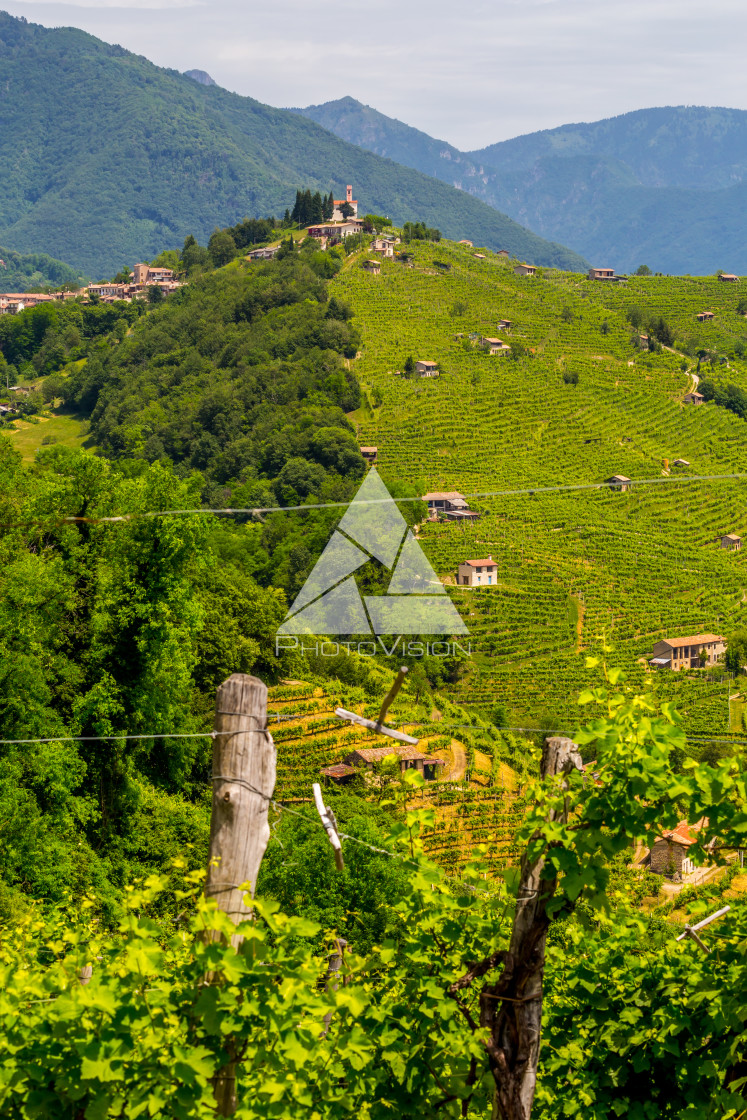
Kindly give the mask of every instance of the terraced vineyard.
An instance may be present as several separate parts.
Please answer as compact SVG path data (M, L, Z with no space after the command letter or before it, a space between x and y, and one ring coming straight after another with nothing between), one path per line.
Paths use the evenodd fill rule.
M436 826L426 834L426 851L446 869L454 872L470 856L476 844L490 844L485 861L500 869L516 856L514 837L523 809L521 793L527 768L529 743L517 741L513 735L497 735L479 719L448 703L438 719L424 718L406 697L393 707L390 719L418 737L421 751L445 761L440 781L427 784L415 801L416 807L433 807L436 812ZM338 761L357 748L383 745L387 741L358 725L341 722L333 712L338 705L370 718L376 716L378 705L369 703L360 689L343 689L335 695L321 687L299 681L271 689L267 718L277 748L278 762L277 799L284 802L311 802L311 784L319 779L320 769ZM461 774L460 759L466 759L466 774Z
M444 242L414 248L414 268L384 260L380 276L365 273L354 260L333 284L354 306L364 345L355 365L370 402L356 414L361 444L377 444L382 475L417 484L420 490L460 490L484 516L474 525L426 523L419 532L423 547L442 579L453 584L459 561L493 554L500 576L496 588L450 591L472 634L473 657L452 698L469 707L504 702L514 725L572 730L578 721L577 693L588 678L583 659L606 637L634 681L648 683L661 698L676 698L691 736L721 735L729 730L728 680L707 679L705 674L650 674L646 668L655 640L707 631L727 633L743 623L747 593L744 556L722 550L714 539L727 531L747 535L744 480L694 478L745 472L746 422L712 403L696 407L681 403L697 372L698 358L678 352L679 344L724 356L724 363L700 371L747 387L747 366L737 355L747 338L747 325L736 309L747 283L727 284L713 279L633 278L626 284L604 284L561 272L520 279L501 258L476 259L470 250ZM675 347L654 354L637 348L626 312L634 305L646 318L663 315L675 332ZM520 360L489 356L470 342L469 334L496 336L528 348ZM440 377L411 380L397 375L408 356L438 361ZM628 493L592 488L543 493L541 488L595 486L615 473L643 481ZM711 309L715 320L699 324L696 314ZM497 329L499 318L513 322L509 332Z

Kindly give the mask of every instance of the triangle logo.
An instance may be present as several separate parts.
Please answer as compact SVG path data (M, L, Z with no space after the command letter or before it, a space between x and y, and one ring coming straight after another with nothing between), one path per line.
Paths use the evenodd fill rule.
M433 634L446 635L467 634L468 630L375 468L371 468L278 630L277 634ZM352 574L375 558L393 573L385 595L362 597Z

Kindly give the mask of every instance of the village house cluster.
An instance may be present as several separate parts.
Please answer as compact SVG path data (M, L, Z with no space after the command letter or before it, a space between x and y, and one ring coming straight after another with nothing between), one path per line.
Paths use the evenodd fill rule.
M147 298L149 288L156 286L166 295L183 286L176 280L173 269L158 267L153 267L145 263L139 263L134 266L131 280L126 283L105 282L92 284L77 290L56 292L52 294L36 293L0 293L0 314L16 314L44 303L59 301L65 302L80 299L84 302L89 302L92 297L102 303L111 303L117 301L129 301Z

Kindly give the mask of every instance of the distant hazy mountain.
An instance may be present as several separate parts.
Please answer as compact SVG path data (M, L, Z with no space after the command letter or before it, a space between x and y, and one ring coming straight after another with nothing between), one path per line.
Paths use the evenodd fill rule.
M0 85L4 123L0 133L0 241L20 251L46 251L100 278L169 246L180 245L190 232L204 242L216 226L236 223L246 216L283 215L299 187L340 192L351 182L363 209L392 216L397 222L417 218L453 237L468 239L539 262L577 270L586 264L580 255L537 237L471 195L347 143L300 116L154 66L145 59L74 29L46 29L0 12Z
M467 154L347 97L337 101L301 110L304 114L350 142L398 160L470 192L544 236L568 243L598 264L629 271L643 262L658 271L708 273L720 268L747 273L747 111L691 107L642 110L590 124L569 125L512 139Z

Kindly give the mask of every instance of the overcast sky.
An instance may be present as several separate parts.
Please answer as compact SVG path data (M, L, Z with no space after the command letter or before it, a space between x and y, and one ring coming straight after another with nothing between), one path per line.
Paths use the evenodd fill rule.
M516 135L570 122L590 121L642 107L684 104L747 108L744 55L747 8L742 0L501 0L377 0L310 2L306 0L131 0L125 5L119 0L0 0L0 8L47 26L73 25L173 69L205 69L224 87L276 106L305 106L349 95L461 148L470 150Z

